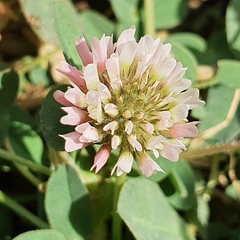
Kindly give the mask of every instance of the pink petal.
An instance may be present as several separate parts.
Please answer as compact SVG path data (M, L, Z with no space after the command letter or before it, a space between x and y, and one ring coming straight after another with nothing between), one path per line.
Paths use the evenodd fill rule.
M95 173L97 173L106 163L109 157L111 151L111 147L108 145L102 145L96 154L94 159L94 163L90 170L91 171L95 168L96 168Z
M86 42L84 37L80 37L79 39L75 41L76 48L81 59L84 66L85 66L93 62L92 54L89 49Z
M198 130L196 126L195 125L199 122L191 122L189 123L185 123L179 124L177 123L172 126L169 130L164 132L168 137L177 138L184 138L184 137L188 138L192 138L197 136L198 132Z
M138 154L137 155L136 160L139 168L146 177L148 177L152 175L152 174L156 174L159 170L159 172L164 172L158 164L154 161L151 158L146 152L142 152Z
M76 107L62 107L62 108L67 114L67 115L62 117L60 121L63 124L68 125L75 126L88 120L89 119L88 114L87 112L80 109Z
M90 144L80 142L79 139L79 137L82 135L80 134L79 133L75 131L76 132L67 133L69 134L59 135L59 136L65 139L65 150L68 152L72 152L79 149L84 148L88 145Z
M86 123L83 123L77 126L75 129L77 132L82 133L79 135L83 135L82 134L88 127L92 127L91 126L88 122L84 122Z
M105 64L105 63L107 59L107 53L108 41L109 39L105 37L105 35L104 34L100 41L97 37L92 38L91 42L93 58L94 63L97 63L97 68L99 72L102 72L106 69Z
M64 95L67 100L76 106L81 107L79 108L83 108L87 107L87 105L85 95L75 84L74 88L70 88L66 91Z
M56 90L53 95L53 96L56 101L64 106L69 107L74 105L66 99L64 95L65 93L59 90Z
M80 141L83 142L96 142L101 140L101 137L98 132L96 128L92 126L87 122L85 123L83 123L77 126L75 129L77 132L81 133Z
M83 77L83 73L76 69L78 68L74 67L63 61L61 61L61 68L57 70L67 77L76 85L84 92L86 92L86 85L85 81Z
M165 158L173 162L174 162L178 161L180 152L181 152L183 151L179 148L181 147L176 147L166 144L165 143L163 151L161 149L160 155Z

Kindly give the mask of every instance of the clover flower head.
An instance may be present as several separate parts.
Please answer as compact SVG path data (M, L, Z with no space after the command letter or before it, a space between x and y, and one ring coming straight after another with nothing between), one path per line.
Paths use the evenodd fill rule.
M171 45L162 43L159 38L155 40L149 35L144 36L137 43L134 37L136 27L132 27L122 32L115 44L112 37L103 35L102 39L92 38L90 50L83 36L75 42L77 50L83 64L82 72L65 62L61 62L61 68L57 70L68 77L71 85L66 92L57 90L54 94L55 100L63 105L62 110L67 114L61 118L61 124L75 126L75 131L62 135L65 140L65 150L71 152L95 143L102 145L96 154L92 168L97 172L105 165L109 157L111 150L119 149L119 157L112 171L116 171L117 175L130 172L134 159L144 175L149 176L159 171L163 171L159 165L148 155L149 151L156 157L161 156L174 162L178 160L180 151L187 149L181 141L186 137L191 138L196 136L198 132L196 126L197 122L188 122L187 117L190 110L204 104L199 98L199 89L186 90L191 86L191 81L183 78L186 69L170 55Z

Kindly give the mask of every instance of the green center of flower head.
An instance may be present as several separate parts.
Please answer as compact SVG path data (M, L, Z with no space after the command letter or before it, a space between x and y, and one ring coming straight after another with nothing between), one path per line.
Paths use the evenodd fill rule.
M111 97L106 101L102 101L103 116L103 120L99 125L99 122L92 123L103 136L102 142L109 143L115 150L120 144L122 149L132 152L146 150L146 143L151 136L158 136L159 134L163 135L163 133L157 126L159 119L159 112L165 112L170 110L170 108L176 105L174 102L169 102L163 103L163 99L167 96L166 90L160 81L152 81L149 77L149 71L147 70L138 78L135 77L136 70L131 70L127 76L120 76L120 78L122 85L117 91L111 88L111 80L106 70L98 79L107 87L111 95Z

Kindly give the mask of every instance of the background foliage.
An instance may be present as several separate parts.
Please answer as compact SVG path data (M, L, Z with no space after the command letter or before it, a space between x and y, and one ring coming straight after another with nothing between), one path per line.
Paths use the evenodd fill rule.
M39 1L25 0L1 0L0 5L0 177L0 239L29 240L76 240L133 239L144 240L199 239L234 240L240 238L240 188L238 179L240 178L240 104L240 0L112 0L106 1L88 0L43 0ZM132 24L137 27L136 39L145 34L150 34L172 44L172 55L188 69L185 77L191 79L194 87L200 88L202 99L206 100L206 105L191 112L190 119L200 120L199 128L200 136L188 142L189 150L181 154L181 160L174 164L162 158L156 159L167 174L159 173L148 178L143 177L135 166L129 175L118 178L110 176L111 168L116 160L116 154L112 154L107 166L97 175L89 171L97 146L90 147L69 155L62 151L64 142L57 134L69 131L58 124L62 114L52 96L53 90L66 88L67 80L55 70L64 57L68 62L81 68L81 63L73 42L83 34L89 43L92 36L100 37L104 34L117 36Z

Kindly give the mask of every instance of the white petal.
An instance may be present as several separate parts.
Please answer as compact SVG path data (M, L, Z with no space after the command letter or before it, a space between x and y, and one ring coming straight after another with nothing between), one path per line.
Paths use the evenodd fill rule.
M100 82L98 75L97 66L98 65L94 63L92 64L88 64L84 69L84 76L86 83L88 91L89 90L97 90L98 83Z

